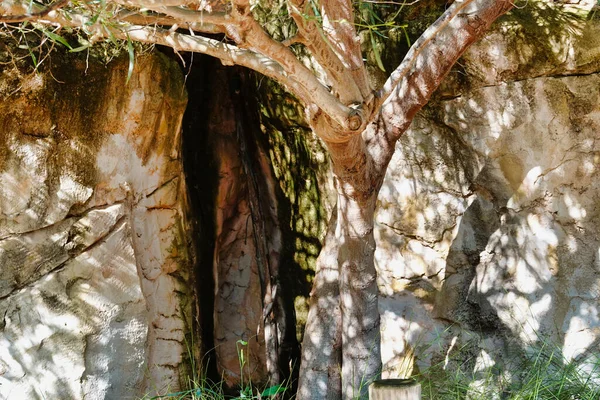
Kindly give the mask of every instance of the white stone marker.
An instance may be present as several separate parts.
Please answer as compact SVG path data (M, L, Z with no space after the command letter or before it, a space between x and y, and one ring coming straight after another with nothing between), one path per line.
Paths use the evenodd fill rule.
M421 400L421 385L412 379L386 379L384 380L377 380L372 383L369 388L369 400Z

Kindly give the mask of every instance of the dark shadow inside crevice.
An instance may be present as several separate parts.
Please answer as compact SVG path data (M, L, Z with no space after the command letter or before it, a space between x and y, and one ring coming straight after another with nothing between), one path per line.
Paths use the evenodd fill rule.
M261 176L262 182L259 182L259 199L264 210L273 202L277 202L277 221L273 221L281 232L281 248L279 256L278 274L276 280L279 286L277 303L282 320L280 326L279 371L283 382L289 382L290 390L286 394L291 395L296 394L300 360L300 344L296 335L296 326L297 322L295 313L294 300L297 295L308 296L308 289L303 290L305 285L300 284L296 281L298 274L302 274L301 268L294 260L294 254L290 250L289 242L293 242L291 229L284 221L289 221L290 205L278 185L274 185L275 190L274 198L269 198L266 187L268 179L275 179L271 168L271 177ZM266 158L270 147L265 133L261 131L260 99L256 95L257 83L255 74L243 68L235 68L229 71L234 86L232 92L234 103L236 119L242 121L242 128L239 133L239 140L243 141L250 163L250 168L257 173L261 173L260 158Z
M170 50L160 48L170 58L179 62L183 73L188 94L188 103L182 124L182 157L189 199L189 219L193 237L189 240L196 256L195 270L197 299L196 318L200 327L199 340L202 344L202 349L195 349L195 354L202 353L200 363L195 372L213 382L219 382L223 379L218 372L215 331L215 307L216 295L214 263L218 228L216 224L217 196L219 188L219 169L220 161L216 144L220 141L210 116L216 112L221 115L221 107L233 107L233 110L223 110L224 114L230 113L236 118L239 157L246 157L247 164L258 183L259 200L263 209L276 202L280 214L275 216L276 221L271 221L264 211L263 216L267 224L279 224L282 246L279 256L279 290L281 314L285 316L284 328L280 332L280 350L279 367L281 378L289 388L286 392L292 396L295 392L300 360L300 344L297 338L296 320L294 300L297 295L308 296L309 286L305 279L298 285L298 273L306 274L294 260L293 237L290 227L281 221L290 221L291 206L276 182L264 171L265 161L270 164L268 157L270 144L261 128L260 107L255 77L251 72L239 67L223 67L218 60L197 54L181 54L181 58ZM270 184L275 190L274 196L267 188ZM233 394L236 388L224 388ZM217 84L224 78L226 85ZM240 175L239 179L249 179Z
M183 54L186 65L182 67L185 77L185 83L188 94L188 104L182 122L182 155L190 206L190 218L194 238L190 241L195 248L196 260L195 268L197 301L197 318L201 327L200 337L202 345L201 353L203 354L197 373L215 382L219 381L214 346L214 323L213 319L214 289L213 263L215 236L215 220L214 215L216 192L218 186L217 164L210 145L209 118L210 108L205 106L211 103L210 78L218 61L206 56L195 54Z

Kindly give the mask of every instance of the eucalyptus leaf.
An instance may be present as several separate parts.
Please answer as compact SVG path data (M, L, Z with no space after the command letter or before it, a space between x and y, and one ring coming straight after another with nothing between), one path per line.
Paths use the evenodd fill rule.
M68 52L70 52L74 53L83 51L89 48L91 46L88 44L80 46L79 47L73 48Z
M33 52L28 47L29 53L33 61L35 69L39 68L38 67L38 63L37 58Z
M381 59L381 56L378 44L376 41L372 31L370 31L370 36L371 40L372 48L378 67L384 72L385 72L385 68Z

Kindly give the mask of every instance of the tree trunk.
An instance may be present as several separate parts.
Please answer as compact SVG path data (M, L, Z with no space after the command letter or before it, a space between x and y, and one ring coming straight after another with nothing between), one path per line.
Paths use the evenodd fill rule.
M338 262L341 267L340 292L342 319L342 394L344 399L367 398L368 384L381 373L380 337L380 321L378 309L377 276L374 264L375 243L373 233L373 216L375 197L369 202L374 204L369 210L364 210L360 213L352 213L347 209L357 207L355 199L344 199L341 195L338 204L338 213L345 209L346 214L339 218L338 229L342 235L337 237L341 247L338 256ZM366 213L370 221L370 228L366 231L358 231L353 228L357 222L367 222L362 220Z
M512 1L504 0L472 0L463 2L455 2L421 37L375 97L374 103L365 102L352 113L347 114L348 124L340 123L318 107L308 105L306 109L309 122L314 132L326 142L330 154L337 187L337 219L332 220L326 243L319 258L308 323L304 338L299 399L367 399L367 385L378 376L381 370L378 298L374 257L373 219L377 196L397 140L409 126L416 113L425 105L446 74L471 43L483 35L495 19L513 7ZM360 134L353 130L356 121L371 121ZM338 318L341 318L341 357L337 354L340 350L337 336ZM341 377L334 376L336 368L341 371ZM341 379L341 396L336 379ZM335 279L339 279L337 290Z
M383 176L381 165L387 165L388 159L376 161L367 153L363 137L358 135L343 143L327 143L332 159L338 200L335 215L330 222L328 234L317 263L317 273L312 294L308 322L305 332L298 399L363 399L368 397L368 384L378 377L381 371L380 340L377 282L377 276L374 264L375 243L373 233L373 219L377 196Z
M330 220L327 235L317 261L317 269L310 300L310 307L302 347L302 357L297 398L304 400L339 400L341 396L341 379L340 370L342 362L342 348L340 294L339 282L340 274L338 261L339 243L335 237L337 225L337 210L334 209L333 214Z
M298 399L344 399L367 398L368 384L380 374L381 368L379 316L377 298L376 272L374 264L374 253L375 247L372 217L374 210L376 192L370 208L357 214L350 209L358 210L357 201L338 195L338 207L334 212L342 218L332 217L324 246L317 261L317 269L303 344L303 351ZM365 231L355 230L356 225L364 226L366 221L370 227ZM370 222L362 218L370 216Z

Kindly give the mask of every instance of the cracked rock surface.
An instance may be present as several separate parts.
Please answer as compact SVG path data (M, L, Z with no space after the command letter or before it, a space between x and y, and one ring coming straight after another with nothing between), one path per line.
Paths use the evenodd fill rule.
M401 376L411 369L414 361L421 368L447 358L457 348L467 349L474 361L487 354L495 361L479 369L484 371L544 342L558 346L565 359L583 360L590 351L597 351L600 335L600 134L600 48L598 23L578 19L582 11L541 4L507 15L480 43L474 44L429 105L420 113L399 143L380 194L376 225L376 261L379 271L384 376ZM537 27L530 21L543 21ZM541 34L548 27L550 34Z
M190 258L187 252L184 213L187 206L179 149L180 124L187 99L178 67L160 55L137 57L134 74L126 86L127 64L123 59L104 66L83 61L67 62L41 74L28 74L9 69L0 70L0 272L0 398L47 399L105 399L140 398L168 387L175 391L185 377L185 335L190 332L191 309Z

